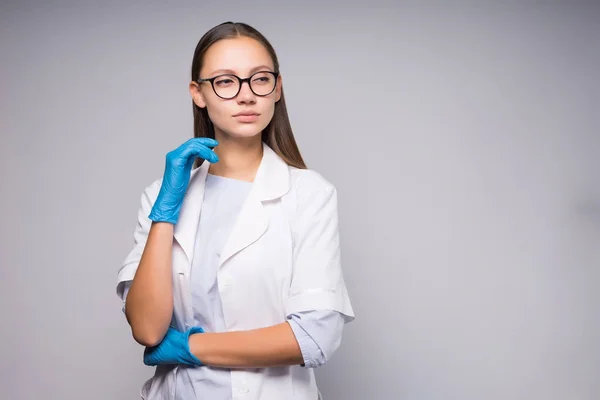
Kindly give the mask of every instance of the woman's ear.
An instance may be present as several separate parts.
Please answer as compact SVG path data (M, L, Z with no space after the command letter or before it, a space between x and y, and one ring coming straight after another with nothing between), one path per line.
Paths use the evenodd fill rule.
M197 106L201 108L205 108L206 106L205 100L198 83L192 81L189 85L189 90L193 101L196 105Z
M277 102L280 100L282 91L282 78L280 74L277 79L275 95L275 102Z

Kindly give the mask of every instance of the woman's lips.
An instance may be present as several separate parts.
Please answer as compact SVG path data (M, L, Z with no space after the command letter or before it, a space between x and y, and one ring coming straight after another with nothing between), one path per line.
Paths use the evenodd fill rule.
M258 113L250 112L243 112L235 115L234 114L234 118L240 122L247 123L257 122L259 115Z

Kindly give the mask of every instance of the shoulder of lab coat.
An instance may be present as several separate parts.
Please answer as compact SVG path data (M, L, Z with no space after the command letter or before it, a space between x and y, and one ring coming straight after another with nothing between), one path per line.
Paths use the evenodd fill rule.
M333 310L345 315L346 322L350 322L355 317L347 291L342 270L340 243L337 188L316 170L290 168L292 185L291 194L295 194L295 213L290 222L294 244L293 257L293 274L289 295L286 301L285 309L287 315L299 312L315 310Z

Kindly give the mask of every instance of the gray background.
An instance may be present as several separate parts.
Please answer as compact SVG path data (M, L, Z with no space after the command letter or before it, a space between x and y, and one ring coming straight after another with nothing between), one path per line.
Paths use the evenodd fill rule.
M247 21L263 32L278 50L292 123L306 161L339 188L345 276L358 319L347 327L340 351L317 374L326 400L341 399L598 399L600 395L600 294L600 130L600 7L592 2L442 3L365 2L362 6L329 2L179 2L173 6L155 2L9 2L0 7L0 110L1 114L0 279L0 385L3 399L134 399L152 370L141 363L141 348L132 340L115 291L117 269L131 247L141 189L162 174L165 154L192 135L191 103L186 86L195 43L207 29L225 20Z

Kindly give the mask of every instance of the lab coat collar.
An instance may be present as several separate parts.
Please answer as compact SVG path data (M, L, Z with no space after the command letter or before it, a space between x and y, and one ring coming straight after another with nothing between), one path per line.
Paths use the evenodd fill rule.
M254 180L254 184L257 190L257 194L262 201L277 199L289 191L290 187L290 177L289 168L286 162L280 157L267 145L263 141L263 156Z
M267 145L263 141L263 156L255 177L251 191L240 213L238 224L234 228L233 232L224 249L221 259L221 263L235 253L259 238L266 229L267 217L262 207L262 201L274 200L286 194L290 188L290 177L288 165ZM192 260L199 218L203 201L205 184L210 164L207 160L200 167L192 171L187 192L180 210L179 218L174 230L174 236L186 254L191 265Z

